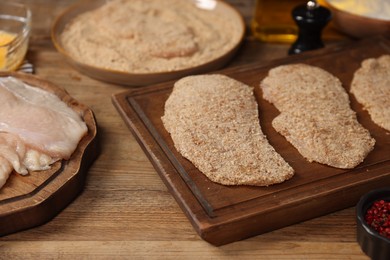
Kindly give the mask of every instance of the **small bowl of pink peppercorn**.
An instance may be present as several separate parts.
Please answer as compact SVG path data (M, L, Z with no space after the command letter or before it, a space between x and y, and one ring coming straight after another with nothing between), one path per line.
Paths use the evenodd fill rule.
M373 259L390 259L390 187L383 188L374 190L361 197L361 198L356 207L357 221L357 240L361 247L364 253Z

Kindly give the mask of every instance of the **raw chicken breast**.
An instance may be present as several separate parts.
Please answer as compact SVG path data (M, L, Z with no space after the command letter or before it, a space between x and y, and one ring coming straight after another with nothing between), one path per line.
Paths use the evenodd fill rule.
M87 126L80 116L52 93L36 88L30 86L17 79L10 77L0 78L0 188L4 185L10 174L13 170L18 173L24 175L31 171L47 170L56 161L62 159L69 159L81 139L87 132Z
M11 163L4 158L2 157L0 157L0 188L5 184L9 176L13 169Z
M23 164L23 159L25 155L26 149L24 143L16 136L12 134L6 133L1 133L0 131L0 156L8 161L16 172L23 175L28 173L26 168Z
M0 78L0 132L7 132L17 135L28 147L46 154L54 158L59 158L68 159L76 148L80 140L87 132L87 126L80 116L57 97L53 94L43 90L29 86L21 81L11 77Z

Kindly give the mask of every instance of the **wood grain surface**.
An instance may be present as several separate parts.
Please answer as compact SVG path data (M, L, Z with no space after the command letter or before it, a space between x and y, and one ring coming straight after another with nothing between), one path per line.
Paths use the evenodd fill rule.
M263 99L258 83L267 76L269 70L275 66L292 63L303 63L321 67L339 78L348 92L349 87L354 73L364 59L390 53L390 41L379 38L321 50L297 56L290 56L266 66L260 63L241 66L217 72L238 80L254 88L254 94L258 103L262 130L271 144L296 171L293 178L280 184L264 187L238 186L226 186L213 183L192 164L178 153L169 134L164 128L161 119L164 113L164 105L173 88L174 81L164 83L139 89L128 90L113 97L113 102L130 129L137 138L171 192L201 237L212 244L221 245L259 234L351 206L355 205L360 197L372 189L384 187L390 183L390 137L387 131L374 124L369 116L351 95L351 106L357 113L360 123L369 130L376 142L375 148L362 163L353 169L339 169L316 163L310 163L298 153L296 149L272 127L272 121L279 113L273 105Z
M101 146L101 153L88 172L84 191L79 197L51 221L38 227L6 236L0 237L0 259L192 259L369 259L362 251L356 241L355 209L352 207L248 239L219 247L212 246L200 238L160 178L140 146L118 114L111 102L111 95L126 91L128 87L100 82L89 78L79 73L66 63L55 49L50 38L50 26L57 15L77 0L21 0L31 7L33 15L33 29L27 58L34 64L36 74L66 89L70 95L93 110L97 120ZM248 32L245 42L237 55L227 67L233 67L254 62L262 62L266 64L275 59L286 57L289 46L285 45L258 42ZM248 26L254 7L254 0L228 0L231 4L237 7L243 14ZM327 46L339 43L326 41Z

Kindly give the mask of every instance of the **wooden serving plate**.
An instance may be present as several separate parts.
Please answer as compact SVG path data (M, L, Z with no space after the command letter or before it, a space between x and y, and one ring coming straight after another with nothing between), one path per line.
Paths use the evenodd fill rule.
M354 73L363 59L379 56L390 52L390 43L388 39L380 38L360 42L349 45L343 45L293 56L267 64L259 63L218 71L256 88L254 92L259 105L261 127L271 144L295 170L295 176L286 182L267 187L235 186L224 186L211 182L188 161L177 152L169 135L163 126L161 119L165 102L172 90L174 82L169 82L140 89L133 89L113 96L113 103L143 148L161 177L196 230L203 239L215 245L220 245L249 237L355 205L361 195L372 189L390 185L390 133L374 124L368 115L350 94L351 107L355 110L362 125L367 128L376 140L375 147L362 164L351 170L339 169L306 161L287 140L273 129L271 122L279 113L273 105L265 101L258 85L272 67L290 63L305 63L320 67L339 77L347 91Z
M1 236L42 224L50 220L54 217L72 201L83 189L86 175L89 167L98 155L97 127L93 112L87 107L79 103L74 99L64 90L51 83L28 74L7 72L0 72L0 77L5 76L12 76L18 78L31 85L55 94L69 106L77 112L81 114L88 127L88 131L87 135L83 137L75 151L69 160L65 160L59 161L53 164L51 169L46 171L32 172L26 176L22 176L16 173L12 173L6 183L0 190L0 234Z

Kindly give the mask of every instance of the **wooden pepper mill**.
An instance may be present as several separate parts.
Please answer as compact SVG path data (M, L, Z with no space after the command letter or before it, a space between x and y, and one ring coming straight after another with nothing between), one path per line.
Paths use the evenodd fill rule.
M303 51L312 50L324 47L324 45L321 38L322 30L327 24L330 20L332 16L330 10L326 8L321 6L315 1L308 1L307 4L300 5L294 8L292 12L293 18L298 26L299 30L297 39L292 45L287 54L295 54L303 52Z

